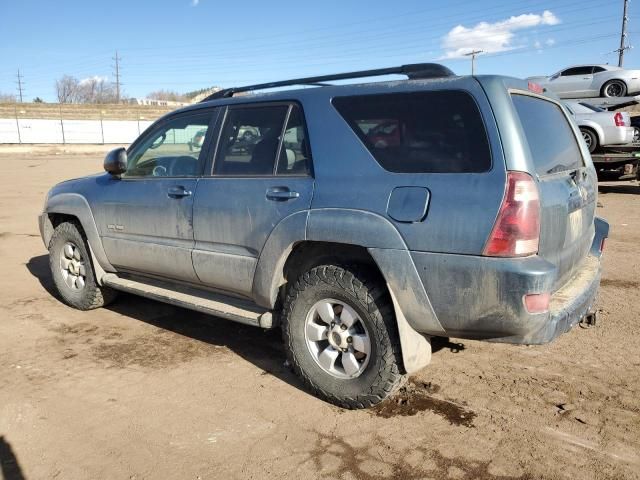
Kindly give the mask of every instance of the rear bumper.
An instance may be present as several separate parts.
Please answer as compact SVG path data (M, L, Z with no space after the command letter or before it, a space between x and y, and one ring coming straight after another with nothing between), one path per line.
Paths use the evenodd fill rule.
M620 127L613 126L609 127L603 127L604 138L602 145L618 145L632 143L634 131L633 127Z
M550 311L542 314L530 314L525 308L523 298L526 294L553 291L553 286L557 278L557 270L552 264L537 256L513 259L413 252L412 256L436 316L447 335L460 338L481 339L498 342L522 344L545 344L567 331L591 311L600 281L600 247L602 240L608 233L608 224L600 219L596 220L596 233L591 250L574 274L563 286L552 294Z

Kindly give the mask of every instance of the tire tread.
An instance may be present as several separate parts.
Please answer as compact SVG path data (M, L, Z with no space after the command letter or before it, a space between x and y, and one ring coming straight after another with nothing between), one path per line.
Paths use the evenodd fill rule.
M319 397L329 402L345 408L367 408L379 403L397 391L404 383L405 375L402 369L401 348L392 304L387 291L381 285L376 275L366 269L356 266L320 265L301 275L288 290L282 312L282 325L283 339L288 359L295 372L312 392ZM322 283L342 289L350 293L359 300L362 305L369 313L377 333L376 337L384 340L377 345L382 359L381 368L369 389L356 396L339 395L322 389L303 369L297 357L290 332L289 323L292 317L294 306L301 292L308 288L315 287Z

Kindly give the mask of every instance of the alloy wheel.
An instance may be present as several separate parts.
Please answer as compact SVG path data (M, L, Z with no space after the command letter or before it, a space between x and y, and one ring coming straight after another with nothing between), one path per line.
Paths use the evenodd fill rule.
M371 353L371 340L368 332L360 317L353 308L341 301L333 299L324 299L314 304L307 315L305 323L305 338L308 349L315 361L322 369L336 378L345 379L358 377L367 367Z
M81 290L85 287L86 279L86 271L85 262L79 249L73 242L66 242L63 247L60 257L60 268L63 280L68 287L73 290Z

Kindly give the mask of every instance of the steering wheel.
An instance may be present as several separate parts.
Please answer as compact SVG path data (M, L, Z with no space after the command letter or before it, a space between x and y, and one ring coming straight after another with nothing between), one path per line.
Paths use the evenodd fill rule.
M152 171L152 175L157 177L158 176L167 176L167 169L165 166L159 165L157 166L155 166Z
M166 138L166 133L162 133L162 135L155 140L149 147L151 149L155 149L159 147L165 142Z

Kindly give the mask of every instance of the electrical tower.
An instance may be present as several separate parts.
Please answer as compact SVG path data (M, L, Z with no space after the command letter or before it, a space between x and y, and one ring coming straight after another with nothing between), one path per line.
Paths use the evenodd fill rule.
M630 48L627 44L626 40L627 34L627 21L628 19L627 14L628 0L624 0L623 14L621 35L620 46L618 50L619 56L618 66L623 67L624 51Z
M475 60L476 56L482 53L484 53L483 50L474 50L470 52L465 54L465 56L470 56L471 58L471 75L473 76L475 73Z
M17 75L17 79L16 83L17 85L17 89L19 93L19 100L21 104L23 101L23 96L24 86L23 77L21 74L19 69L18 68Z
M115 66L114 64L115 71L114 73L116 81L116 103L120 103L121 84L120 77L120 63L121 57L118 56L118 52L116 50L115 57L112 58L115 62Z

